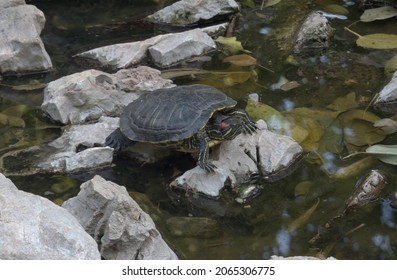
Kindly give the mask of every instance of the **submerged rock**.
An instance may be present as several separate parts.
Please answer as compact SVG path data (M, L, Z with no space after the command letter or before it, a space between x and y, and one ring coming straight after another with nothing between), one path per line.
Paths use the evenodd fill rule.
M182 25L183 26L202 23L226 18L229 14L237 13L240 9L239 5L233 0L221 1L223 0L182 0L164 8L151 15L146 18L148 21L160 24Z
M45 18L43 13L33 5L25 5L24 1L3 1L0 5L0 17L1 21L0 28L0 73L13 74L43 72L49 71L52 67L52 63L40 37L40 34L44 27L45 22Z
M375 109L384 114L388 115L392 115L397 113L397 70L393 75L391 80L380 92L378 96L374 102L374 105Z
M220 236L221 232L219 223L215 220L210 218L202 217L173 217L166 220L168 229L171 233L173 235L177 237L187 237L210 238L215 238Z
M294 48L293 49L294 53L300 53L311 50L329 48L330 40L333 35L334 29L330 25L326 17L317 12L313 12L307 16L297 32Z
M114 183L106 180L97 175L92 179L82 184L80 193L74 198L67 200L62 206L78 218L81 224L92 237L98 242L101 254L104 259L127 259L131 260L168 259L177 259L177 257L164 241L155 226L149 215L142 211L138 204L131 198L125 188Z
M125 106L134 100L139 96L138 92L149 91L160 88L173 86L172 81L160 78L160 71L145 66L141 66L133 69L122 70L113 75L101 71L93 70L89 70L69 75L49 83L45 89L44 94L44 98L41 108L51 116L51 118L64 124L80 124L89 121L96 120L105 115L112 116L121 114Z
M146 59L152 59L157 66L166 67L181 62L194 56L197 56L216 48L215 42L204 32L199 29L196 29L183 32L160 35L142 41L110 45L94 49L75 55L75 58L95 62L100 68L120 69L134 66Z
M174 180L169 186L194 192L198 192L203 195L216 199L220 196L220 192L226 184L233 187L249 179L251 175L259 173L264 180L272 182L283 178L293 172L299 159L301 158L303 151L299 144L289 137L273 133L267 130L260 130L252 135L246 135L242 134L238 136L233 140L223 142L210 156L211 161L217 168L214 173L209 174L198 167L193 168ZM255 162L258 158L259 162Z
M96 243L84 230L78 221L69 212L53 203L45 198L18 190L14 184L2 174L0 174L0 213L0 259L20 259L42 259L46 260L73 259L91 259L100 260L100 255Z

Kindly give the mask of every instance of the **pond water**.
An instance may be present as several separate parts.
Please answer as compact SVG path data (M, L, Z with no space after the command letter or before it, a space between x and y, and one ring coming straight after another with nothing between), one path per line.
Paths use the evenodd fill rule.
M111 168L75 174L37 175L10 178L20 189L41 195L59 203L77 194L81 183L98 174L126 187L144 210L151 215L164 238L181 259L266 259L275 254L286 256L304 255L334 257L341 259L397 259L396 211L390 207L387 199L390 193L397 190L397 176L396 167L377 161L347 178L330 177L321 165L309 155L292 175L274 183L263 184L264 189L262 195L243 205L236 203L230 190L225 190L220 200L216 201L193 194L181 194L169 189L168 184L175 175L195 165L195 160L188 155L179 155L158 164L141 165L124 158L116 158ZM374 96L390 78L384 72L383 63L397 53L392 51L375 51L357 47L354 42L356 38L343 28L347 26L361 34L382 33L397 34L397 17L369 24L355 23L361 15L353 1L320 0L314 1L285 1L275 6L260 10L261 1L243 1L242 13L236 28L236 37L258 62L256 68L257 80L251 79L244 82L234 81L232 85L219 84L218 80L206 80L194 81L187 79L174 80L178 84L201 82L216 85L243 105L248 93L258 93L261 101L280 111L289 111L295 108L324 108L339 98L355 91L360 109L365 109ZM163 32L138 20L174 1L77 1L30 1L45 13L47 21L42 37L56 69L54 73L24 77L3 77L0 89L0 112L18 104L25 124L24 128L17 125L0 127L3 136L0 142L0 153L7 152L49 141L60 135L60 128L40 112L43 90L19 91L9 86L27 84L33 78L45 83L65 75L83 70L70 59L75 54L92 48L111 44L145 39ZM344 5L348 12L346 20L332 19L331 24L336 32L330 48L295 63L288 63L288 53L283 50L275 34L282 33L289 21L294 22L294 17L312 10L328 10L331 4ZM388 183L380 198L354 211L342 219L320 244L310 244L309 240L316 236L317 230L342 211L346 200L352 195L357 181L372 169L378 169L388 174ZM186 217L190 216L211 218L220 225L213 237L174 237L164 221L172 217ZM321 154L329 172L355 162L356 158L346 161L339 160L339 154L326 150ZM302 86L285 92L274 88L282 76L291 81L300 81ZM227 65L221 63L222 55L216 55L202 67L209 71L227 69ZM387 144L396 143L396 135L390 135L381 142ZM300 183L308 185L301 195L296 195ZM348 155L346 150L340 154Z

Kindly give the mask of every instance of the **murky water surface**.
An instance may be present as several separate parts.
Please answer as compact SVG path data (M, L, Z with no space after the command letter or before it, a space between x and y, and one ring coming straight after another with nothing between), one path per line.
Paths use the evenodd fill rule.
M81 183L97 174L127 187L143 209L150 213L165 239L181 258L192 259L265 259L274 254L287 256L302 255L332 256L342 259L397 259L396 210L391 209L387 200L390 193L397 190L397 167L377 162L351 178L343 179L332 179L316 164L306 161L290 176L278 182L264 185L264 192L248 204L242 205L236 203L231 192L226 190L219 201L174 192L168 189L167 185L175 174L195 165L193 158L186 154L155 165L139 165L123 158L116 158L114 167L103 170L67 175L40 175L11 178L20 189L41 195L59 203L77 194ZM261 66L256 68L258 76L257 82L250 80L230 86L222 86L222 90L243 102L248 93L258 92L261 101L281 111L290 110L297 107L324 108L336 99L354 91L360 98L360 107L365 108L379 89L389 80L381 67L384 61L396 54L391 51L373 51L356 47L354 43L355 37L342 29L358 20L360 14L356 6L349 6L350 1L283 1L289 3L261 10L259 0L255 8L244 5L236 32L237 39L242 42L245 49L250 50ZM0 111L18 105L21 111L20 115L26 125L1 126L0 152L3 153L49 141L60 135L60 130L39 111L44 90L21 91L9 86L27 84L32 78L44 83L82 69L71 61L71 55L96 47L121 42L141 40L165 32L137 21L167 4L162 1L33 1L46 14L47 22L42 37L56 69L55 73L20 78L4 77L0 89ZM349 13L346 20L336 18L331 20L336 35L329 50L305 59L299 67L286 62L287 56L273 35L288 21L298 14L313 10L326 10L327 5L344 3ZM347 198L353 193L357 180L369 170L377 168L389 174L389 183L378 199L346 216L320 244L309 244L317 230L341 212ZM163 222L169 218L181 216L207 217L216 220L220 227L213 235L175 237ZM381 33L396 33L397 18L367 24L357 23L350 27L360 34ZM301 87L285 92L272 89L282 76L293 81L306 81ZM336 156L324 158L329 169L337 169L349 163L340 161ZM208 70L227 69L218 62L221 57L216 57L202 66ZM310 185L301 195L297 195L299 183ZM396 143L396 137L388 137L382 143L389 144ZM175 82L179 84L193 82L181 79ZM262 67L270 68L273 73ZM248 4L253 1L242 1Z

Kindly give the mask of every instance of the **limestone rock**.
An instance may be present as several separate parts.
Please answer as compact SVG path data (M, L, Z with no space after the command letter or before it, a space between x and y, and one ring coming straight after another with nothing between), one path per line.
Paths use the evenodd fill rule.
M220 192L226 184L233 187L246 180L254 173L259 173L265 181L275 181L283 178L295 170L298 161L301 157L303 150L299 144L289 137L273 133L265 129L257 131L254 135L246 135L242 134L230 141L224 141L209 157L217 167L214 173L210 174L197 167L187 171L182 175L171 182L170 186L198 193L216 199L220 196ZM258 163L252 159L259 159Z
M94 49L75 55L75 59L79 59L93 61L101 68L120 69L131 67L149 58L153 60L156 65L162 67L166 67L190 58L193 56L197 56L216 48L215 42L204 32L199 29L196 29L183 32L160 35L142 41L110 45Z
M156 23L163 24L182 25L182 26L212 21L222 18L225 18L229 15L238 12L240 9L238 4L233 0L181 0L154 13L146 18L149 21Z
M160 88L173 86L172 81L160 78L160 71L145 66L141 66L135 69L122 70L113 75L101 71L93 70L89 70L69 75L49 83L45 89L44 94L44 99L41 107L46 112L55 120L67 124L80 124L89 121L96 120L105 115L110 116L120 115L125 107L139 96L138 92L145 91L149 91Z
M25 0L2 0L0 3L0 9L3 8L7 8L16 6L21 5L26 5Z
M170 36L169 34L155 36L155 37L143 41L123 43L106 46L97 48L83 52L74 56L77 60L83 60L94 61L99 67L103 68L107 68L112 70L132 67L140 63L147 58L148 53L147 52L148 48L154 45L158 42Z
M1 21L0 28L0 73L14 74L34 72L46 72L52 68L52 63L50 58L45 49L40 37L40 33L44 27L45 21L44 14L33 5L17 5L24 3L21 1L2 1L0 8L0 17Z
M114 183L106 180L97 175L92 179L82 184L80 193L74 198L67 200L62 206L74 214L86 230L100 245L101 256L106 259L177 259L177 257L164 241L155 226L149 215L142 211L138 205L129 195L125 188Z
M100 260L100 255L96 243L84 230L77 220L69 212L53 203L45 198L18 190L14 184L2 174L0 176L0 259L43 259L47 260L56 259L93 259Z
M200 29L195 29L184 32L177 33L163 40L152 46L148 49L151 57L154 63L158 66L163 68L171 66L192 57L201 55L211 50L216 50L216 45L212 38Z

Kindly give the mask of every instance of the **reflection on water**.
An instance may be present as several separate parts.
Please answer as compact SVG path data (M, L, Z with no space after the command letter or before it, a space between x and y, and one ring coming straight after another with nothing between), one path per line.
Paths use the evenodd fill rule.
M276 237L277 245L278 245L276 249L275 247L272 254L284 256L288 256L290 251L290 245L292 237L291 238L291 233L286 229L282 229L277 232Z

